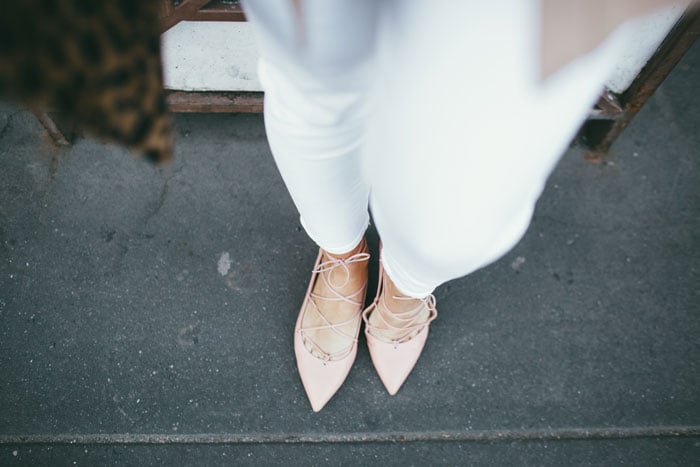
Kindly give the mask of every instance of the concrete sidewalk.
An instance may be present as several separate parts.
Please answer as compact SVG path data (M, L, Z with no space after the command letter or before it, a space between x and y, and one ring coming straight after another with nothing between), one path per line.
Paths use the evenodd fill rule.
M616 144L609 164L592 165L574 148L567 153L550 180L525 239L502 260L468 277L446 284L436 291L440 314L418 366L395 397L388 396L372 368L363 339L349 380L320 414L312 414L297 374L292 348L292 329L316 251L303 232L267 147L260 115L178 115L176 163L165 169L155 169L118 148L83 139L67 151L54 150L31 114L6 105L0 106L0 465L119 465L344 464L424 465L428 464L539 465L696 465L700 456L700 106L700 42L687 55Z

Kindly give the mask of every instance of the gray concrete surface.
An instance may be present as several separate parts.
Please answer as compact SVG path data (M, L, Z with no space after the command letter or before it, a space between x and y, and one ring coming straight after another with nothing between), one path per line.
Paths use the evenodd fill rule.
M170 168L156 169L115 147L84 138L67 151L55 150L32 115L4 103L0 108L0 465L184 464L376 464L697 465L700 453L700 177L700 42L674 71L614 147L610 163L595 165L585 162L579 149L569 150L551 178L526 237L502 260L470 276L444 285L436 293L440 314L419 364L396 397L388 396L372 368L364 342L346 384L320 414L312 414L297 375L292 350L292 329L316 251L305 236L267 148L260 115L178 115L176 161ZM218 267L224 254L230 258L230 269Z

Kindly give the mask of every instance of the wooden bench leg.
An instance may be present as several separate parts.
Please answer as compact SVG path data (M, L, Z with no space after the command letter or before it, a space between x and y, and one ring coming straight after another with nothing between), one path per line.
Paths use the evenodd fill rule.
M44 127L47 131L56 145L63 147L67 147L71 145L69 141L59 129L55 122L50 115L46 112L34 110L32 112L38 120Z

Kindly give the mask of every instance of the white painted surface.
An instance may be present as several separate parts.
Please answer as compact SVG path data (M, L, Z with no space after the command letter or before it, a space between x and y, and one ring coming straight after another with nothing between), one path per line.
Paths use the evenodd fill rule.
M258 53L250 25L244 22L182 22L163 34L162 45L165 81L166 88L183 90L262 91L257 74L257 59ZM646 63L683 11L683 6L674 6L635 21L627 26L632 29L629 45L606 84L612 91L621 92L628 87Z
M684 11L684 5L675 5L634 21L627 25L630 29L629 35L630 39L622 56L606 84L609 89L619 93L626 90L656 50L665 37Z
M257 74L257 49L249 24L242 22L181 22L162 35L162 53L165 87L169 89L190 90L225 90L260 91L261 87Z

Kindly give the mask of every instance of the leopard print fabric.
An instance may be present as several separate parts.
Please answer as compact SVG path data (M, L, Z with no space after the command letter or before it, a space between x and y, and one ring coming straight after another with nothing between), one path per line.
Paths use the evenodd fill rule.
M163 88L158 24L158 2L150 0L5 0L0 3L0 97L21 101L33 107L44 107L68 113L84 128L96 136L123 144L142 154L150 161L160 163L170 160L173 146L171 120L167 112Z

